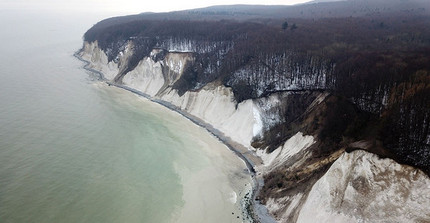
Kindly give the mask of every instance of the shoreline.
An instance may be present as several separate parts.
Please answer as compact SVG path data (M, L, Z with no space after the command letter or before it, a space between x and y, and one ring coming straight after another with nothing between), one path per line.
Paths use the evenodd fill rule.
M203 120L182 110L176 106L168 102L153 98L147 94L135 89L122 85L111 82L107 79L105 77L103 73L89 67L90 62L82 58L79 54L82 50L79 50L72 55L79 60L86 64L82 67L86 70L99 75L99 80L111 86L123 89L145 98L152 102L162 105L170 110L179 114L192 122L196 125L203 128L216 138L222 143L240 159L244 162L249 172L252 182L252 188L244 198L245 204L242 211L245 219L249 219L253 222L261 223L266 222L274 222L274 220L271 216L267 214L267 208L258 201L256 199L264 183L263 178L258 176L262 173L256 171L255 167L262 163L261 159L246 148L230 139L230 138Z

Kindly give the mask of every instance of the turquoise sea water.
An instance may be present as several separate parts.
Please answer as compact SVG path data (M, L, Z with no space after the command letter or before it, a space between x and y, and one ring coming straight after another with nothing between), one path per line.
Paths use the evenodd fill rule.
M213 142L198 141L203 137L195 137L195 130L180 131L186 121L177 122L179 116L148 102L142 102L130 93L108 87L98 82L96 76L82 69L82 63L71 55L82 45L81 37L84 31L101 18L95 17L53 15L30 13L3 12L0 16L2 42L0 55L0 222L173 222L186 204L183 176L178 170L178 166L190 173L216 165L218 161L237 163L237 158L232 155L227 159L221 156L209 158L204 146ZM238 203L221 210L229 222L240 222L230 213L237 212ZM235 174L246 180L240 171L246 166L234 164L231 171L225 171L226 179ZM220 214L215 211L212 216L209 209L208 222L216 222ZM244 189L234 188L238 194ZM208 204L216 207L224 203Z

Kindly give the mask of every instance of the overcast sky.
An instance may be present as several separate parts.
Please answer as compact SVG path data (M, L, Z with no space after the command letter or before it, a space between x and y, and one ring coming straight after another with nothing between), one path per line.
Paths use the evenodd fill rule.
M145 12L162 12L187 9L196 8L214 5L241 4L254 4L277 5L290 5L310 1L308 0L207 0L203 1L193 0L0 0L0 10L11 9L34 10L52 10L68 12L79 11L109 12L113 13L126 14Z

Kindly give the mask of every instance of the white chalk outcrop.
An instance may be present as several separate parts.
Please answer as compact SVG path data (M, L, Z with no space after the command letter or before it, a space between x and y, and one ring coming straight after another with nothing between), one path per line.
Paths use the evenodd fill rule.
M421 171L411 167L399 164L390 159L380 159L376 155L360 150L349 153L345 153L336 161L333 164L326 174L314 184L301 210L298 218L298 222L346 222L350 223L355 222L430 222L430 179Z
M165 94L161 95L161 99L173 104L192 115L193 115L203 120L233 140L249 148L251 141L254 136L253 133L254 125L257 125L261 121L256 119L253 112L254 110L254 104L252 100L247 100L238 104L237 109L232 90L229 88L222 86L206 86L198 91L187 91L184 95L179 96L176 90L169 89Z
M281 165L287 162L290 158L299 153L304 151L308 148L315 143L314 137L312 136L303 135L303 133L299 132L286 141L283 145L279 147L275 150L267 154L265 150L258 150L257 153L262 159L264 164L265 170L268 171L272 170Z
M138 90L147 94L151 96L155 96L165 83L162 73L162 67L160 63L156 63L152 60L149 57L144 60L140 61L136 68L126 74L123 78L122 83L130 87Z
M108 57L104 51L98 47L97 41L91 43L85 42L84 43L83 49L80 55L83 59L90 62L89 66L88 68L96 70L103 73L104 77L109 80L113 80L118 74L123 69L125 69L127 59L133 54L133 46L132 42L129 42L124 46L125 50L118 55L117 60L109 61Z
M285 223L289 222L290 216L294 214L295 208L296 210L299 206L305 194L301 193L296 193L295 195L278 198L269 198L266 204L267 209L272 213L280 213L277 217L277 221L280 222ZM310 221L313 222L320 222L316 220L314 221Z

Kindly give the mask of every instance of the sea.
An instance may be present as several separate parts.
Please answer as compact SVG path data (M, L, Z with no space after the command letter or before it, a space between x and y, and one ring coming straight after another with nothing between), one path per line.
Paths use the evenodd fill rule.
M99 14L25 11L0 9L0 222L44 222L142 222L149 223L172 222L243 222L245 217L242 211L244 204L241 199L250 191L251 179L244 163L210 133L176 113L127 91L103 84L98 75L82 69L84 64L72 55L82 46L82 37L85 31L107 15Z

